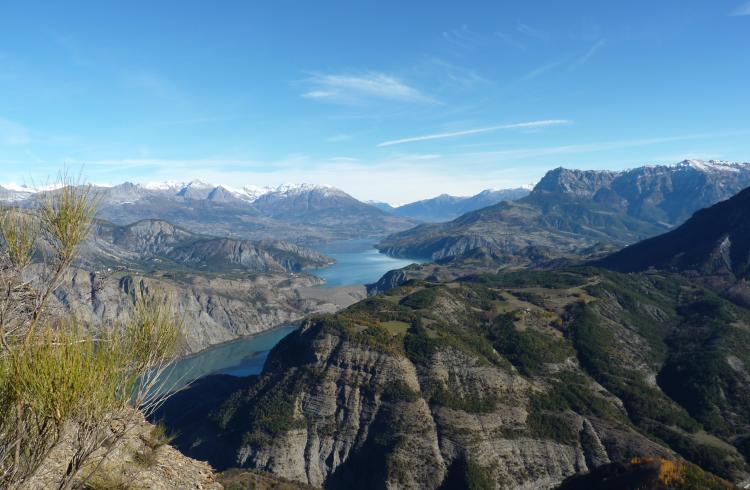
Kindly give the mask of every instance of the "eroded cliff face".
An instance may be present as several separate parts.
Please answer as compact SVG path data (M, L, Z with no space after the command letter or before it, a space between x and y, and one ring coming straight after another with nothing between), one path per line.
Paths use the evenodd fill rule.
M175 275L171 274L147 275L121 273L99 274L77 269L71 272L55 293L59 306L74 312L80 318L91 323L94 327L125 319L131 310L135 299L139 293L152 293L170 298L181 319L186 352L196 352L212 345L263 331L298 320L311 313L335 311L365 296L364 288L347 295L337 294L322 295L318 292L307 294L308 287L321 282L314 276L282 274L259 274L238 278L229 278L215 275L187 274Z
M228 381L209 379L169 401L162 415L168 424L193 430L177 439L177 447L194 457L206 459L219 468L244 467L266 471L295 481L328 488L454 488L478 481L496 488L552 489L568 477L611 463L627 463L634 455L686 459L737 482L747 478L747 463L742 453L743 425L720 426L676 395L679 382L691 388L710 381L700 377L672 380L668 376L681 355L671 337L696 320L690 311L703 312L701 289L660 276L627 276L592 270L574 272L527 272L475 277L440 285L412 282L384 294L367 299L335 315L313 318L273 349L263 374L215 391ZM738 374L724 398L712 401L729 422L743 417L744 382ZM729 337L717 330L722 345ZM732 335L747 336L739 326Z
M453 348L437 351L432 361L424 367L418 367L405 358L371 351L335 336L325 335L315 342L315 361L300 368L298 376L305 376L301 371L317 373L294 398L292 419L301 425L266 440L248 435L237 448L235 464L260 469L294 480L328 488L376 487L382 485L388 488L439 488L448 478L466 479L465 468L467 459L476 473L485 475L500 488L552 488L569 475L585 472L631 451L669 455L671 451L646 439L627 426L573 413L564 415L574 437L564 442L539 436L529 422L529 403L534 394L548 389L543 383L532 382L513 372L484 364ZM437 393L448 406L429 402Z

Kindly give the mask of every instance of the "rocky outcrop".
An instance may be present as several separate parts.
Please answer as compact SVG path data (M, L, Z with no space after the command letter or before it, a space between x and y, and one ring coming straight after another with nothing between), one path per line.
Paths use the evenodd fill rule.
M219 468L239 466L265 471L296 481L326 488L454 488L478 481L497 488L554 488L571 475L586 473L603 465L627 462L634 454L678 458L676 451L734 479L745 478L747 466L739 451L729 444L734 436L700 435L696 421L653 380L662 378L665 367L663 339L670 333L664 326L693 319L671 305L680 289L660 279L594 273L590 271L573 273L524 272L479 276L440 286L414 282L352 306L336 315L312 319L296 332L285 338L270 354L263 374L216 391L224 382L218 378L176 395L159 415L174 428L191 427L195 432L177 438L176 445L193 457L206 458Z
M60 306L74 312L78 317L96 326L126 319L131 310L137 294L144 292L169 297L180 316L186 352L196 352L214 344L224 342L294 322L312 313L336 311L364 297L364 293L338 294L336 289L320 291L308 287L321 282L312 276L258 275L241 278L230 278L192 273L176 275L166 273L154 275L132 274L117 272L109 274L93 273L77 268L69 274L54 294Z
M565 194L577 198L591 198L599 191L603 188L609 187L615 179L619 176L619 172L609 171L584 170L568 169L559 167L546 173L545 175L534 188L534 193L541 193L545 192Z
M100 221L95 224L94 233L82 250L81 263L100 268L104 266L141 270L195 269L216 272L236 271L253 272L297 272L310 268L324 267L333 263L331 259L311 249L282 241L266 240L256 242L227 238L215 238L196 234L162 220L144 220L125 226L119 226Z
M210 465L187 457L171 446L155 426L147 422L138 414L134 414L125 435L115 443L113 447L101 448L90 457L88 464L80 473L73 484L86 488L104 488L108 489L123 488L138 490L183 490L188 489L219 490L223 488ZM71 446L73 431L67 431L63 435L59 444L55 447L31 480L22 486L22 490L46 490L57 487L61 478L67 469L67 464L72 450ZM89 474L93 468L97 468L93 474Z

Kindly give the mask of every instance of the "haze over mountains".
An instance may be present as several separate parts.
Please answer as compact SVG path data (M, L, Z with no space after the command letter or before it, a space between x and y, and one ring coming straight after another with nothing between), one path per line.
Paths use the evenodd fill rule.
M511 201L519 199L529 194L531 188L521 187L520 188L499 190L487 189L473 196L455 196L443 194L436 197L394 207L386 203L370 203L391 214L415 219L426 222L439 222L452 220L465 213L507 200Z
M750 184L750 164L692 160L669 166L645 166L623 171L584 171L559 168L549 171L529 195L514 202L504 202L466 214L448 223L426 224L389 236L378 245L381 251L395 255L431 257L437 259L460 255L475 249L483 249L509 262L536 262L569 253L586 253L586 249L604 244L625 245L663 232L689 218L693 212L732 196Z
M714 287L723 286L735 301L750 305L750 289L745 281L750 275L750 201L750 187L730 198L699 211L679 227L665 234L634 244L595 262L596 265L624 272L646 271L655 269L709 278Z
M315 242L366 236L376 236L413 226L417 222L398 216L392 216L357 200L342 191L330 187L306 184L261 190L249 187L238 191L197 181L184 184L134 184L128 182L110 187L94 186L92 190L99 200L98 217L119 225L126 225L145 219L161 219L186 228L196 233L256 240L269 238L290 240L296 243ZM34 194L20 189L10 190L0 191L0 196L22 205L25 200L40 198L49 190Z

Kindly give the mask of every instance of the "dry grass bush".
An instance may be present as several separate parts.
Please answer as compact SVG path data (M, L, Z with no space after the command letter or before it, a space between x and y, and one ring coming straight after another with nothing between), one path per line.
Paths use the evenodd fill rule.
M63 429L74 427L73 450L58 488L65 489L86 484L106 458L102 459L90 469L87 460L97 449L113 447L135 421L133 407L148 414L164 401L165 390L159 389L160 375L174 358L179 337L179 325L166 298L137 297L130 320L92 332L86 321L49 308L50 298L75 259L78 247L88 236L97 203L88 186L75 185L63 177L59 190L49 192L30 209L8 208L0 212L0 488L18 488L32 476L60 439Z

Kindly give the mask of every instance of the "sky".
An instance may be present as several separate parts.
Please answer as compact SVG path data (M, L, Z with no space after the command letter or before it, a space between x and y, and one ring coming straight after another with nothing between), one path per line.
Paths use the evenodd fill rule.
M4 0L0 10L0 183L46 183L65 168L93 183L201 180L235 187L300 182L334 185L361 199L403 203L440 194L469 195L487 188L507 188L535 182L550 168L621 169L648 164L674 163L687 158L750 161L750 2L745 0L517 1L227 1L90 1L47 2Z

